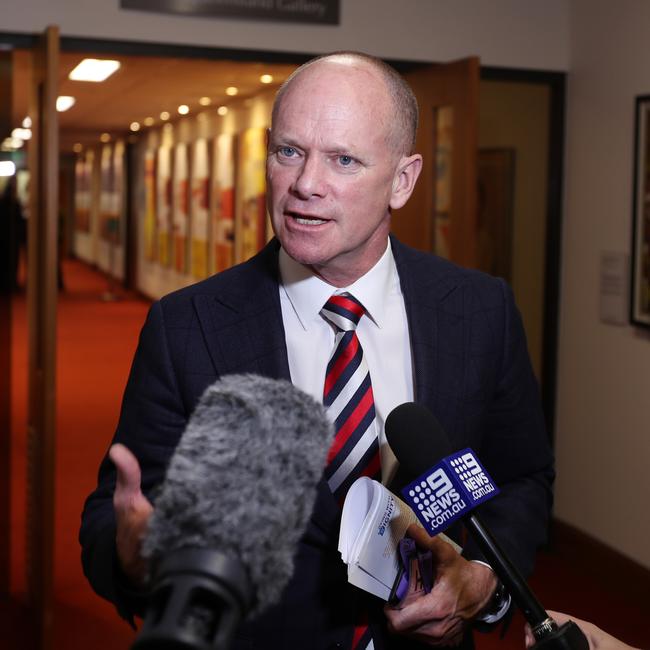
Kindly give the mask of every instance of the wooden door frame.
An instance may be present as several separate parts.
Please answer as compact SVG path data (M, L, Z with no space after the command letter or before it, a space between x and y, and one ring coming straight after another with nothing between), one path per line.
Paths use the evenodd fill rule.
M562 237L565 130L566 72L541 71L491 67L481 67L481 80L546 85L549 90L549 119L546 206L546 229L545 246L542 353L542 364L540 386L547 430L550 440L554 445L557 380L559 320L561 293L561 255Z

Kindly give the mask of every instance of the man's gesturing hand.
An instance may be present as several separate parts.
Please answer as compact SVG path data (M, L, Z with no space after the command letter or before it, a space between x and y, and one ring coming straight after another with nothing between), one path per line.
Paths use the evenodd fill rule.
M136 458L127 447L121 444L114 444L109 451L109 456L117 471L116 485L113 500L117 526L116 539L117 554L123 571L134 586L142 586L146 575L146 564L140 553L142 542L153 507L141 490L141 474L140 467Z
M478 563L467 561L449 544L437 537L430 537L426 531L419 526L411 525L407 533L421 549L431 549L437 579L428 595L411 580L408 593L402 602L395 607L385 606L385 612L389 627L393 632L405 635L431 646L457 645L461 642L466 624L486 606L497 584L496 577L489 568Z

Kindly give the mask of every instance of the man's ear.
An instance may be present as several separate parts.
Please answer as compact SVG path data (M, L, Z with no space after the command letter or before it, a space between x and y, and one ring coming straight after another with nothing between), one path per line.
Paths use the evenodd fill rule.
M398 164L393 182L393 186L389 204L392 209L398 209L404 206L410 197L412 193L422 168L422 156L418 153L407 157L403 157Z

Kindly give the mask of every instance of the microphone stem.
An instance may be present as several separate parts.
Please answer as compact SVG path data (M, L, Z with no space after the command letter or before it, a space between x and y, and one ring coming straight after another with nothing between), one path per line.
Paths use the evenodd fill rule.
M530 625L534 629L549 619L548 615L518 570L503 552L497 542L491 534L484 526L476 514L472 514L464 518L465 526L469 529L488 562L504 585Z

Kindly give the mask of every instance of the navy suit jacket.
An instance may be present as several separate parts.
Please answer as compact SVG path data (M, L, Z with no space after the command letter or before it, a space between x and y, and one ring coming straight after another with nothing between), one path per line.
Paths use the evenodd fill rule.
M537 386L530 364L522 323L506 282L406 247L392 237L392 246L404 297L410 332L415 379L415 399L435 413L455 449L472 447L503 492L482 507L481 516L516 565L525 573L531 572L536 547L545 540L553 477L553 460L543 422ZM278 242L273 239L261 253L244 263L154 302L144 325L125 392L115 440L128 446L141 461L143 491L148 495L164 479L165 469L197 401L205 387L227 373L248 373L290 379L278 288ZM281 603L253 624L243 625L235 648L287 649L349 647L357 600L367 596L347 583L346 570L337 551L339 508L323 481L312 518L297 552L295 572ZM101 464L97 488L86 501L80 535L84 571L97 593L114 602L125 619L142 612L142 599L127 590L115 556L115 524L112 501L116 473L106 457ZM381 625L383 617L378 599L370 599L373 624ZM482 557L470 540L464 540L466 557ZM418 647L401 638L395 647Z

